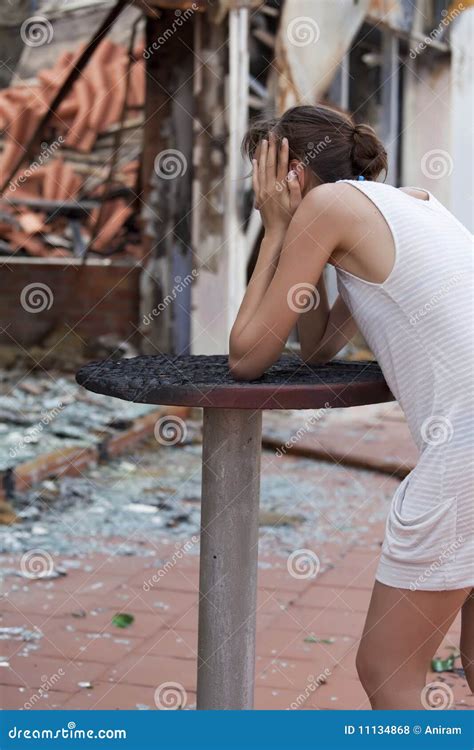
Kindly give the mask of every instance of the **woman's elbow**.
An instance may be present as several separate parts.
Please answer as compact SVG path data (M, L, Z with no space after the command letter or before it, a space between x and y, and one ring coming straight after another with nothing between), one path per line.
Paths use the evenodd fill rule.
M230 373L235 380L240 381L250 381L258 378L262 373L258 371L248 352L247 348L242 341L237 341L233 331L232 330L229 342L229 354L228 361Z
M236 357L231 354L229 357L229 369L232 376L236 381L251 381L259 378L263 373L258 370L250 363L246 362L245 357Z
M300 355L303 361L310 366L321 365L325 364L332 359L332 353L327 350L321 348L307 352L305 352L302 350Z

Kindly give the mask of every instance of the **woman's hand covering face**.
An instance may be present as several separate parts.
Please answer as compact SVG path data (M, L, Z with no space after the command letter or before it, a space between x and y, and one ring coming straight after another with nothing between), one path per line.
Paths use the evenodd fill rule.
M259 147L257 157L252 160L253 166L253 187L255 195L255 204L261 215L263 224L266 232L285 233L295 212L302 200L301 188L296 172L289 170L289 144L287 138L283 139L279 148L274 134L270 133L268 140L264 139Z

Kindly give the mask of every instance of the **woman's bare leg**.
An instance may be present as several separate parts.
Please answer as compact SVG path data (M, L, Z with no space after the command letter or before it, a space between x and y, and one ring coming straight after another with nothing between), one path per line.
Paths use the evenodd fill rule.
M436 592L428 591L416 591L395 588L376 582L374 587L367 617L357 657L357 669L363 686L374 709L423 709L421 698L430 662L469 593L469 589Z
M462 664L465 672L467 681L471 691L474 693L474 589L472 589L462 608L462 619L460 647Z

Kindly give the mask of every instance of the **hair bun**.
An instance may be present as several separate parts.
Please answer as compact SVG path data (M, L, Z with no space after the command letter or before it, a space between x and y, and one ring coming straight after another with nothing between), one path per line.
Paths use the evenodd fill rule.
M366 124L356 124L353 129L353 144L351 154L351 158L354 174L363 176L368 180L375 180L379 175L383 171L387 172L388 166L386 150L372 127Z

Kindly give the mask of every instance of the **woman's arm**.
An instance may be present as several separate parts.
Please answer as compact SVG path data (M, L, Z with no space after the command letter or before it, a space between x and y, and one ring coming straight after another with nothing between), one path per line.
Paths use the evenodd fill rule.
M310 364L315 364L329 361L351 340L357 331L357 327L348 308L342 298L338 296L331 309L326 316L326 324L323 330L320 318L315 321L313 311L300 316L298 323L298 329L301 347L301 355L304 361Z
M321 340L325 333L330 315L330 311L324 279L324 274L323 272L316 287L316 296L317 306L300 315L297 322L298 334L301 350L301 355L304 360L308 362L308 355L312 354L316 346Z
M276 361L284 347L290 332L301 314L317 308L320 300L316 288L326 263L340 240L341 223L338 214L340 202L334 199L335 184L324 184L310 191L296 211L288 229L277 263L275 248L265 251L259 271L261 282L271 263L276 266L274 273L266 288L265 283L255 282L250 293L250 305L247 292L231 333L229 364L235 379L249 380L259 378L268 367ZM270 273L264 277L268 283Z
M263 139L260 149L259 159L252 159L253 170L252 179L256 207L260 212L265 232L259 251L257 262L248 285L233 328L234 339L253 317L274 275L287 230L293 215L302 199L299 183L296 176L288 173L289 144L287 139L283 139L279 153L274 135L269 133L269 139Z

